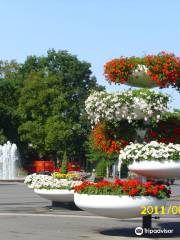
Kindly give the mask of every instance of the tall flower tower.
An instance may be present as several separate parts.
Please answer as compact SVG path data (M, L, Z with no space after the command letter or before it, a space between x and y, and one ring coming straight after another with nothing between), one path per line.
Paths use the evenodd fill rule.
M178 111L173 113L168 111L168 104L170 96L151 90L155 87L163 88L171 86L180 91L180 59L173 54L162 52L157 55L149 55L141 58L137 57L121 57L118 59L114 59L106 63L104 67L104 75L109 82L117 84L125 84L134 87L140 87L135 90L130 89L126 91L111 93L105 91L97 92L93 92L86 101L86 110L91 121L92 125L92 144L95 149L106 154L107 159L117 159L119 154L119 171L123 164L127 165L130 170L143 176L155 178L180 178L180 125L180 115Z

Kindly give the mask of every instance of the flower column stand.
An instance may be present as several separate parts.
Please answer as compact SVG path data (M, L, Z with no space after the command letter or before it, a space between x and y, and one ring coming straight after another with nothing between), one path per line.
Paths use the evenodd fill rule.
M151 216L153 215L145 215L147 216L143 216L142 219L142 228L145 229L143 228L149 229L147 228L152 229L152 219L160 219L160 217L159 216L153 217Z
M145 228L152 228L152 215L145 215L147 216L143 216L142 219L142 226L143 230Z
M153 150L152 152L151 145L147 155L145 150L139 157L139 149L144 140L145 130L141 129L141 122L143 127L157 123L163 118L163 114L168 111L169 96L146 89L139 89L113 93L108 93L104 91L98 92L93 92L85 102L86 110L93 126L97 131L97 126L104 123L107 127L107 131L103 130L107 135L97 132L98 140L94 137L96 150L103 151L107 154L121 150L122 157L119 161L118 168L120 171L121 163L132 164L141 161L152 160L149 164L145 164L146 170L146 174L140 174L144 177L150 177L147 173L151 166L157 168L158 161L153 164L154 160L159 160ZM123 186L121 191L121 182L119 185L118 192L114 191L113 186L108 186L108 192L103 190L105 182L97 185L83 185L75 191L74 199L76 204L84 210L103 216L123 219L127 218L142 217L142 226L145 228L151 228L152 222L152 215L142 216L141 207L156 206L161 206L165 205L165 198L170 196L170 191L165 186L151 185L148 188L148 182L143 184L141 180L142 192L139 192L141 186L133 188L129 183L126 187ZM161 53L157 56L149 56L142 58L126 58L114 59L106 64L104 73L107 80L116 83L128 84L131 79L141 87L150 87L148 80L153 80L150 82L161 87L165 87L175 83L179 72L179 59L170 54ZM116 130L121 123L127 121L130 125L132 122L135 126L139 126L136 132L136 139L134 139L134 131L130 131L131 136L126 144L121 143L119 136L113 133L113 126ZM128 152L123 153L124 147L129 143L138 141L136 149L132 149L131 162L129 159ZM162 166L154 171L150 171L155 173L160 177L163 173L167 178L167 170L170 168L163 170L167 167L165 163L164 169ZM180 172L173 165L172 173L180 176ZM164 158L160 157L160 161L167 158L164 149L161 152ZM168 158L170 161L176 157L177 159L176 149L173 158ZM156 143L152 143L153 147L158 148ZM136 81L140 78L142 80L140 84ZM108 148L110 144L111 147L114 142L114 148ZM148 79L144 77L147 73ZM127 133L123 135L130 137ZM128 188L131 192L126 192ZM109 194L110 189L113 191ZM174 148L175 146L168 146ZM152 159L148 156L151 155Z

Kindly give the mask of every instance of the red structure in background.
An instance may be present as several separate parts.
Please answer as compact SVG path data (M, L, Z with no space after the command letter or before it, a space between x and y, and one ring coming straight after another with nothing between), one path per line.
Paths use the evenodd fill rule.
M56 171L57 172L58 172L62 169L58 168L56 168L54 162L51 160L45 160L47 161L39 160L35 160L33 163L32 168L31 166L28 170L29 173L33 173L48 172L52 173ZM68 172L73 171L81 171L80 164L79 162L68 162L67 166L67 170Z
M68 162L67 168L68 172L73 171L79 171L77 172L81 171L80 164L81 163L75 162L71 163L73 162Z
M33 162L33 166L34 172L38 173L41 172L54 172L55 166L54 167L54 162L50 160L45 161L41 160L36 160Z

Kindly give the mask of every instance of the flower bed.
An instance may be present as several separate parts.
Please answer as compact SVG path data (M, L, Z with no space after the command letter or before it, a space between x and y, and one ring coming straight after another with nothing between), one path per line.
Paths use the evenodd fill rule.
M77 181L81 181L89 177L90 175L90 173L82 172L72 172L72 173L70 172L66 174L63 174L59 172L55 172L51 175L55 178L58 179L64 179Z
M61 179L63 178L58 179L52 176L37 174L31 174L26 177L24 182L31 188L35 190L33 191L40 196L51 201L62 202L73 202L74 198L74 190L75 186L76 186L82 183L83 182L79 180ZM67 174L66 176L63 177L67 177ZM72 173L71 176L72 178ZM61 177L63 176L62 174Z
M76 180L80 180L81 179L81 175L79 174L64 174L59 172L55 172L51 175L55 178L57 179L61 179Z
M85 107L92 124L96 124L102 121L112 122L113 121L117 122L122 120L127 119L130 124L134 120L144 119L146 121L151 120L149 121L154 121L158 122L161 118L162 114L167 111L167 104L169 100L168 95L154 92L154 91L146 89L141 90L132 90L112 93L108 93L104 91L92 93L85 102Z
M165 199L170 196L170 190L164 185L157 185L151 181L144 184L133 180L129 181L122 181L116 178L115 182L101 181L103 182L95 183L85 182L75 188L74 200L76 205L80 208L96 214L108 217L117 218L127 218L138 217L142 216L141 214L142 206L146 207L150 206L154 206L159 207L165 204Z
M57 179L53 177L53 176L37 174L31 174L33 175L29 175L26 177L24 182L31 188L36 189L44 189L48 190L55 189L71 190L74 189L75 186L80 184L83 182L79 180Z
M108 195L129 196L152 196L161 199L168 197L169 197L171 192L167 186L162 184L155 184L155 182L151 181L145 182L147 183L142 183L135 180L131 180L123 181L117 178L114 182L104 181L97 183L88 182L84 182L78 186L75 187L75 192L80 193L78 194L99 195Z

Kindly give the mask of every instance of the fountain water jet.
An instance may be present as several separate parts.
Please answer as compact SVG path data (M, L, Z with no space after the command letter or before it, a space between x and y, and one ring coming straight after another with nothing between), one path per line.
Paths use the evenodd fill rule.
M16 175L16 163L18 159L18 155L17 148L16 144L13 144L8 141L8 142L3 145L0 145L0 178L3 179L15 179Z

